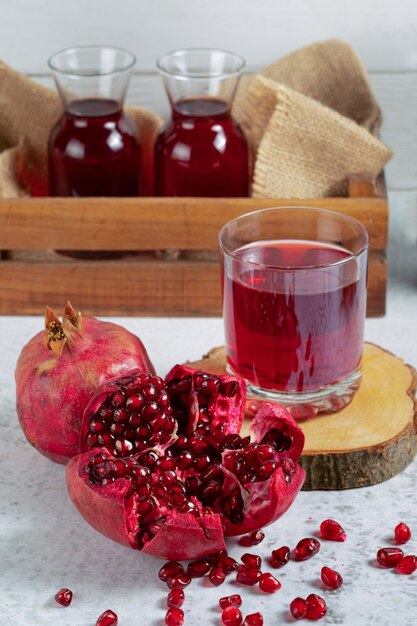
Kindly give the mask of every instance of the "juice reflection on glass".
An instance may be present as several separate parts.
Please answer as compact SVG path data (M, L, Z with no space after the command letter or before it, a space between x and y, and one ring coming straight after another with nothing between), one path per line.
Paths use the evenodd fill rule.
M155 168L156 194L160 196L185 196L220 197L247 196L249 181L248 148L244 134L231 114L231 106L244 62L238 55L220 50L204 49L177 50L162 57L158 62L172 109L172 117L159 134L155 148Z
M296 416L308 416L317 412L338 410L351 400L360 383L366 298L366 276L368 241L366 229L357 221L339 214L320 210L293 207L258 211L228 223L219 235L222 274L223 308L228 368L247 380L250 395L257 398L272 399L290 406Z

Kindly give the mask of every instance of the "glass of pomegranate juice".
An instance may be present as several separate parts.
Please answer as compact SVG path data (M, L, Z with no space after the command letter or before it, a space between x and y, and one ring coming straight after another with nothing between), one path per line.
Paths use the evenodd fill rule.
M171 120L162 128L155 146L155 175L156 195L163 196L218 197L239 197L248 195L249 176L248 147L243 132L231 114L231 107L240 76L245 64L242 57L227 51L212 49L185 49L166 54L157 61L158 68L162 76L172 110Z
M321 412L336 412L351 401L360 384L366 304L366 286L369 237L366 228L353 218L331 211L300 207L285 207L260 210L241 216L227 223L219 233L219 247L222 278L223 312L225 329L227 369L245 380L250 398L275 401L288 407L296 418L306 418Z

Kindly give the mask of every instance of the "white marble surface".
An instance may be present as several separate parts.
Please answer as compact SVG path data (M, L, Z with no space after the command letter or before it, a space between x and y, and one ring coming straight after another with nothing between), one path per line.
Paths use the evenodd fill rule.
M119 613L119 626L159 626L164 622L166 590L157 578L160 561L115 544L98 534L84 522L68 500L64 484L64 468L43 458L27 444L18 426L14 405L13 371L20 348L42 325L42 318L0 318L0 626L93 626L98 615L108 607ZM351 626L408 626L416 623L417 599L417 572L409 577L375 567L374 559L377 548L390 544L394 526L401 520L409 523L415 535L405 550L417 554L417 498L415 462L400 475L380 485L342 492L302 492L286 515L266 530L266 539L255 551L266 557L273 548L285 544L293 547L300 538L316 534L321 520L330 517L340 520L349 535L345 544L323 542L320 554L303 564L292 562L277 572L283 588L271 597L253 589L226 583L221 588L208 588L199 579L186 590L186 626L221 624L217 603L219 597L234 592L242 592L245 613L261 610L265 617L265 626L294 623L287 609L295 596L316 592L324 596L328 603L328 615L318 623ZM220 344L224 338L220 319L148 319L115 319L142 337L158 371L164 375L175 362L198 357L212 346ZM415 322L417 307L417 288L414 282L400 284L398 280L390 289L386 318L367 320L366 339L383 345L417 367L417 340ZM346 581L338 592L324 591L318 576L323 565L338 568ZM72 605L64 610L53 602L54 593L62 586L69 586L75 594ZM242 554L234 540L228 544L232 555Z

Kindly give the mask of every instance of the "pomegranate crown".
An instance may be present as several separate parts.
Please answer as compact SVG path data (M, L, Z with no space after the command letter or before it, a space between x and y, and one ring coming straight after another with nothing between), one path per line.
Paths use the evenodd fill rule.
M45 321L44 346L53 351L56 356L60 356L64 348L68 343L74 333L81 334L82 328L81 312L77 313L69 301L65 305L62 322L50 307L46 305Z

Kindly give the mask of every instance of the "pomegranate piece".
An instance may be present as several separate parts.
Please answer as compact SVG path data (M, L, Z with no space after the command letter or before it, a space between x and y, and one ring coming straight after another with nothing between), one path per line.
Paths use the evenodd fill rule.
M259 569L261 566L262 562L262 558L259 556L254 554L246 553L241 556L241 560L243 564L250 568L254 568Z
M185 595L183 589L179 588L174 588L174 589L170 591L167 597L167 604L168 608L180 608L183 604L185 599Z
M411 536L411 531L408 525L403 522L400 522L395 528L394 532L395 538L395 540L397 544L402 544L406 543L410 540Z
M297 545L294 549L294 559L297 561L303 561L308 559L312 557L319 552L320 548L320 543L317 539L309 537L311 538L304 538L299 541Z
M290 604L290 611L292 615L296 620L306 618L307 614L308 608L306 600L300 597L296 597Z
M106 610L99 616L96 622L96 626L117 626L118 622L118 617L116 613L111 610Z
M163 582L167 582L168 579L173 577L180 576L184 574L184 569L181 563L174 561L169 561L163 565L160 569L158 573L159 579Z
M242 614L238 607L234 605L229 605L223 610L221 618L224 626L241 626L243 619Z
M336 521L331 519L325 519L320 525L320 534L321 538L328 540L340 542L344 542L347 536L344 530L340 524Z
M341 587L343 583L343 579L340 573L328 567L323 567L321 570L321 579L324 584L331 589L335 590Z
M243 623L243 626L263 626L264 623L263 619L263 615L259 612L258 612L251 614L247 615Z
M407 555L399 561L396 566L396 571L401 574L405 574L408 575L413 573L417 568L417 556L413 555Z
M205 559L198 559L194 561L191 561L188 565L187 571L188 575L192 578L196 578L205 576L209 572L211 568L211 564Z
M263 591L267 593L273 593L281 588L281 584L271 573L265 573L260 576L259 582L259 588Z
M184 622L184 612L179 608L173 607L175 608L169 608L165 616L165 622L167 626L182 626Z
M394 548L388 547L386 548L382 548L377 551L377 559L378 563L384 567L389 568L393 568L403 559L404 555L403 551L399 548Z
M261 530L257 530L247 535L242 536L238 541L239 545L246 547L250 547L258 544L262 542L265 537L265 533Z
M287 564L290 559L290 549L286 545L272 551L270 562L271 566L275 568L280 568Z
M316 620L321 619L326 614L327 610L327 606L325 600L321 597L316 594L311 594L306 597L307 611L306 619Z
M240 595L239 594L235 594L233 595L220 598L219 603L220 608L223 609L231 605L238 607L242 606L242 600Z
M48 306L45 317L45 330L34 336L22 349L16 366L16 406L20 424L28 441L41 453L56 462L64 463L80 452L80 433L85 407L102 386L103 382L132 370L155 372L145 348L139 339L122 327L112 323L81 316L68 302L65 308L62 322ZM97 426L92 438L97 440L102 421Z
M219 566L214 566L210 571L208 577L212 585L217 586L221 585L225 581L226 575L222 568Z
M181 575L170 578L166 581L167 586L171 589L175 589L178 588L183 589L188 586L191 582L191 577L185 574Z
M71 604L73 596L73 592L70 589L66 588L61 588L55 595L55 599L57 603L65 607L69 606Z
M260 570L256 568L251 568L244 566L240 566L237 573L236 581L242 584L249 585L255 585L260 579L262 574Z

